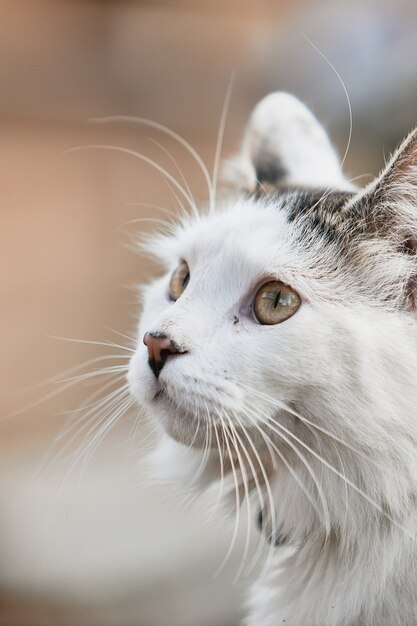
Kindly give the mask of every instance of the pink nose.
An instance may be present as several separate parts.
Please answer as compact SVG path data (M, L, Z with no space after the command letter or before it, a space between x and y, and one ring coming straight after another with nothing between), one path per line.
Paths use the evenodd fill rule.
M160 373L164 366L169 355L184 353L174 341L166 335L161 333L146 332L144 336L143 341L148 350L148 363L156 378L158 378Z

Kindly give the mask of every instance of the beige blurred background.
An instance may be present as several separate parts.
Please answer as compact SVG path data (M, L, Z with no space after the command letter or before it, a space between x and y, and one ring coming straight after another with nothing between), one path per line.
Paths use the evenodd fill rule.
M59 394L61 372L98 356L123 352L115 348L60 340L55 337L128 344L128 340L113 331L132 336L137 312L135 286L158 271L128 248L129 233L145 233L158 225L133 219L164 217L152 204L176 212L177 205L161 175L143 162L122 153L100 151L66 152L76 146L99 144L123 146L147 155L178 175L169 157L149 139L160 141L179 163L198 201L204 202L208 192L194 162L178 144L157 132L138 126L122 124L96 125L87 120L106 115L139 115L169 126L190 141L211 169L222 107L232 74L235 80L223 148L225 157L237 149L248 113L259 98L277 88L293 92L307 102L329 130L341 155L345 152L349 131L349 111L345 92L330 62L343 77L353 111L353 136L345 167L351 177L375 174L401 137L417 123L416 2L308 2L304 0L150 0L146 1L2 0L0 7L0 447L0 624L7 626L64 625L115 626L234 626L239 622L250 574L233 583L246 535L243 528L235 551L220 575L212 577L228 548L233 527L223 518L207 522L207 501L185 507L184 498L146 480L143 456L149 445L147 425L133 411L120 418L85 464L82 452L92 435L83 425L83 412L68 413L97 388L83 382ZM303 33L329 58L329 64L307 41Z

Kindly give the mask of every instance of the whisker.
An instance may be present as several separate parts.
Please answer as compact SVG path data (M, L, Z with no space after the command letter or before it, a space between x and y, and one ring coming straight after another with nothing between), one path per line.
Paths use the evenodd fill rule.
M212 180L210 196L210 211L214 212L216 204L218 174L219 170L221 154L223 143L227 116L230 104L234 83L234 73L231 78L227 89L220 120L218 134L214 159Z
M123 396L128 394L128 384L116 389L97 401L87 412L82 414L75 423L71 422L70 426L67 428L67 432L61 433L55 440L55 442L59 441L65 438L64 444L59 452L61 459L63 453L82 432L100 415L99 410L104 409L109 413L115 404L115 407L123 397ZM68 438L69 432L79 425L82 422L80 427L72 436ZM88 437L90 433L94 431L95 425L93 428L89 430L85 436Z
M274 430L295 453L304 465L312 478L318 492L322 504L324 517L324 527L328 536L331 531L330 515L326 498L321 485L314 471L309 463L299 450L287 437L270 426L269 420L271 419L265 411L260 411L264 418L262 423ZM320 520L321 518L320 512L315 501L304 484L299 477L295 478L295 471L290 473L296 480L319 517ZM273 422L280 430L280 425L278 421ZM259 408L258 410L258 419L259 417Z
M134 350L126 346L112 342L108 341L89 340L76 338L63 337L50 335L49 338L67 342L72 343L76 343L90 345L105 346L103 347L118 348L131 352L134 352Z
M33 409L49 401L63 393L77 384L77 380L74 380L62 385L32 402L17 409L6 415L1 416L0 421L13 418L23 414L28 411ZM95 357L61 372L60 376L67 376L74 372L80 371L84 368L104 360L115 358L125 358L124 356L116 355L107 355ZM60 380L49 379L47 380L32 386L27 390L31 391L40 387L44 387L49 384L57 382L60 383Z
M86 466L90 460L94 452L115 423L135 403L135 400L131 397L127 397L126 399L111 416L106 422L103 418L103 423L83 452L84 459L82 467Z
M128 364L124 365L118 365L102 368L89 372L68 378L61 379L54 381L59 383L74 382L83 382L90 379L102 376L106 376L113 373L122 372L127 372L129 368Z
M307 444L300 439L293 433L281 424L275 421L274 424L287 433L290 437L296 441L306 449L326 467L333 473L340 478L355 491L360 495L379 512L398 528L404 532L407 536L414 540L415 536L411 535L404 527L399 524L372 498L352 481L339 471L325 459L322 457Z
M58 415L74 415L81 412L83 414L77 419L81 420L88 414L84 413L86 409L93 410L99 403L104 402L107 396L103 396L103 392L110 388L115 386L116 383L125 379L125 375L121 375L117 376L112 375L109 381L103 385L97 390L91 394L82 402L80 406L64 411L59 412ZM113 391L119 391L119 388ZM72 419L70 423L74 423ZM128 386L126 382L126 387Z
M206 421L206 428L205 433L204 446L202 458L196 472L194 476L194 482L196 482L201 476L206 466L207 462L208 455L209 449L209 444L211 440L209 437L210 431L210 427L209 418ZM208 409L206 406L206 410L208 414Z
M368 460L370 460L368 456L363 451L359 450L330 431L310 420L288 405L253 388L246 388L250 390L250 392L276 407L286 411L306 424L316 430L326 435L335 441L341 444L356 454ZM375 462L372 459L371 462Z
M230 557L234 548L236 542L240 519L240 503L239 484L236 470L234 462L229 443L229 434L226 428L221 414L218 411L218 417L219 417L224 438L227 449L228 455L230 461L235 490L236 506L235 520L231 542L224 558L214 573L215 578L223 569Z
M345 485L349 485L352 489L360 495L370 504L410 538L415 539L403 526L399 524L372 498L362 489L346 476L343 467L343 473L338 470L325 459L288 429L276 420L269 416L269 420L302 446L306 449L328 469L333 473L341 478ZM316 425L305 418L295 411L281 403L262 394L251 388L252 392L262 398L270 401L270 403L293 414L293 415L315 427ZM357 454L359 454L378 467L378 464L364 454L356 450L347 444L342 440L325 431L324 432L350 449ZM282 435L281 432L276 434ZM320 428L318 430L324 430Z
M124 203L126 206L135 207L139 207L146 208L161 212L168 216L171 219L175 218L176 216L174 212L167 209L158 205L148 203L133 201L128 201ZM135 223L135 219L123 223L121 227L126 226L132 223Z
M224 448L221 447L219 435L216 422L213 419L213 424L216 442L217 447L219 455L220 469L220 484L219 489L215 503L213 509L213 511L209 518L210 520L216 510L223 495L224 485L224 475L225 471L224 464Z
M254 453L260 468L263 478L268 497L269 507L270 505L271 527L272 535L276 535L276 517L274 501L269 479L266 470L258 452L241 420L240 420L236 414L235 417L243 433L247 439ZM257 488L259 503L262 511L265 511L265 500L259 482L256 470L255 471L252 462L251 465L252 471ZM263 550L262 536L260 536L258 547L253 559L248 568L248 573L254 568ZM265 437L263 437L264 440L267 444L268 451L273 461L273 467L276 467L275 457L272 456L272 451L269 443ZM263 434L258 427L252 420L250 415L246 409L244 409L245 416L256 426L263 436ZM272 547L271 545L269 552L271 552Z
M183 172L183 171L176 160L170 152L163 146L158 142L150 138L148 139L164 152L169 158L174 165L181 179L188 194L193 200L193 203L196 207L196 203L193 197L193 193Z
M111 410L106 412L104 416L100 418L93 428L89 430L86 436L87 437L96 430L97 431L90 443L88 443L78 450L75 458L69 467L62 480L55 497L57 499L61 493L62 489L75 467L77 467L82 457L84 457L79 467L78 485L81 478L83 470L84 470L94 451L107 433L120 416L126 412L128 408L132 405L134 401L132 397L128 397L118 408L109 419L107 419L111 412Z
M116 330L109 327L108 328L109 331L118 335L123 338L124 338L131 342L135 345L137 340L133 337L131 337L128 335L124 334L119 331Z
M173 231L174 227L173 223L159 218L151 217L145 217L147 216L139 218L135 218L124 224L127 226L134 224L146 223L157 224L158 226L162 226L168 230ZM146 206L151 206L150 204Z
M109 403L111 404L113 399L117 399L117 394L122 394L127 392L127 384L126 386L111 392L99 400L85 415L83 414L74 421L72 420L69 425L62 429L59 434L55 437L45 452L38 467L33 473L30 480L20 496L16 501L16 505L26 496L37 483L43 475L46 470L59 459L63 461L63 453L69 448L72 443L82 432L95 417L95 412L103 406ZM104 385L87 399L87 403L93 398L100 394L107 388L116 384L119 377L115 377ZM68 434L75 429L78 430L68 439ZM59 448L56 446L65 438L63 445ZM90 415L94 416L88 420L84 419ZM84 422L80 427L79 429L80 422Z
M325 61L329 65L336 75L343 89L347 102L349 113L349 130L347 143L344 155L341 162L341 167L343 166L349 151L352 136L353 124L353 119L351 103L349 95L345 84L340 74L335 67L331 62L325 55L309 38L304 32L301 32L302 35L306 40L312 47Z
M199 167L206 181L210 198L212 193L212 182L207 168L203 160L199 154L184 138L174 131L163 125L148 119L134 116L109 116L105 117L92 119L91 121L97 123L120 122L135 123L144 125L159 131L172 138L182 145L195 160ZM210 200L210 206L212 203Z
M102 144L91 144L89 145L78 146L65 151L65 154L72 153L78 151L101 150L105 150L128 155L138 159L153 167L155 169L174 185L174 186L187 201L192 211L198 215L198 210L192 199L178 182L167 170L151 159L140 153L125 147Z
M244 569L248 555L250 546L251 530L251 518L250 493L248 477L245 464L239 449L239 443L245 455L248 459L248 454L244 445L231 420L225 415L232 437L232 444L236 452L244 487L244 493L243 497L246 502L247 518L248 516L247 524L247 528L245 542L243 552L241 559L241 563L234 578L234 584L238 581Z

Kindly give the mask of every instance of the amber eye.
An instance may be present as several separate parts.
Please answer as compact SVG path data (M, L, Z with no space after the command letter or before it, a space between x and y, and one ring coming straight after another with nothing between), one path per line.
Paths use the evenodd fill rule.
M262 325L271 325L278 324L288 319L297 311L301 304L301 299L297 293L290 287L279 281L272 281L263 285L258 291L255 297L254 306L254 312L257 319Z
M190 274L188 266L186 262L183 260L173 273L170 280L169 289L169 295L172 300L176 301L182 294L187 286L190 279Z

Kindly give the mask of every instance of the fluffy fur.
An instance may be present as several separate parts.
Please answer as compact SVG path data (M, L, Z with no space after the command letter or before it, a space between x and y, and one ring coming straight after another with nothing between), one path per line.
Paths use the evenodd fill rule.
M417 233L417 133L407 138L379 177L364 190L357 190L345 179L324 130L301 103L287 94L271 94L256 107L248 126L241 154L229 168L239 194L209 210L182 220L172 235L155 237L147 246L165 265L167 274L145 288L145 301L129 375L132 392L146 408L164 433L156 456L162 476L201 487L230 475L235 479L238 504L250 497L260 502L264 534L277 544L267 574L252 591L246 626L267 626L401 626L417 624L417 387L416 263ZM298 291L303 303L294 316L279 325L263 326L253 317L253 299L260 284L277 278ZM142 338L146 331L168 334L185 353L170 356L158 379L152 373ZM189 264L191 279L182 296L174 303L167 296L169 277L181 258Z

